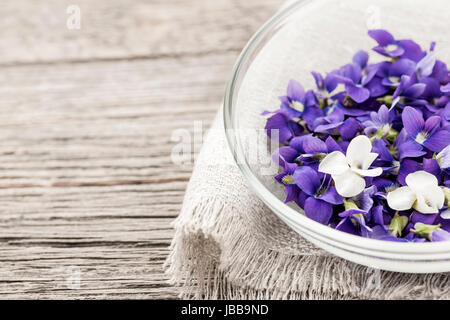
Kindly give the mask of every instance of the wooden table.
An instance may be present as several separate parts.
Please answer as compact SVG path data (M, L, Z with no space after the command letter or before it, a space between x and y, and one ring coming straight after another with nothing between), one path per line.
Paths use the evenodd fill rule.
M182 128L192 132L196 120L203 121L204 128L208 126L221 102L225 84L238 53L249 38L264 21L275 12L282 0L160 0L140 1L118 0L91 1L85 0L10 1L2 0L0 25L0 206L0 299L21 298L176 298L178 289L169 285L162 269L173 233L170 223L178 214L193 164L182 166L172 163L170 154L175 142L170 139L174 130ZM78 7L81 13L80 28L74 23Z

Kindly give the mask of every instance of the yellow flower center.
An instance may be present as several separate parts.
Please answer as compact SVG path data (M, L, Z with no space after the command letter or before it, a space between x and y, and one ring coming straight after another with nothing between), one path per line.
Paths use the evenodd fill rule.
M300 102L296 101L292 101L289 106L293 109L300 112L303 112L305 108L303 104Z
M282 178L282 180L283 184L288 185L296 184L295 183L295 181L293 176L291 175L287 175Z
M428 138L428 134L424 132L421 132L416 136L415 141L418 142L420 144L421 144L427 140Z
M399 77L391 76L390 78L389 76L389 81L393 83L397 83L400 82L400 78Z
M397 44L390 44L385 47L385 49L389 52L396 50L399 48Z

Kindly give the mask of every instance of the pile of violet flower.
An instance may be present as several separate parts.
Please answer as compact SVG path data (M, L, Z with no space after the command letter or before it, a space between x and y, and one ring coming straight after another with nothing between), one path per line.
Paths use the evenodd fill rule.
M270 138L279 140L281 146L274 154L274 160L280 165L282 172L275 177L286 193L286 202L294 202L303 209L308 217L318 222L344 232L374 239L405 242L450 241L450 73L445 63L436 59L434 42L426 52L413 40L397 40L386 30L371 30L368 35L378 43L372 50L384 57L383 62L369 64L369 54L362 50L354 55L352 62L324 75L312 71L318 90L306 90L295 79L289 82L286 96L280 97L281 105L277 111L263 113L270 114L265 127Z

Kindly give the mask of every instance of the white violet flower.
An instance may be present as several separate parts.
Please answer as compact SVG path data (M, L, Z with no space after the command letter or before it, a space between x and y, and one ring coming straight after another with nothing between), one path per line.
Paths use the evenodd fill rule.
M318 171L331 175L334 181L337 192L344 197L353 197L361 193L366 188L366 183L363 177L374 177L382 175L382 168L369 169L374 160L378 157L378 153L371 153L372 145L370 140L367 136L361 135L354 138L350 143L347 149L346 155L339 151L335 151L329 154L320 162Z
M450 144L449 144L440 152L436 155L436 161L438 162L439 166L442 170L450 168Z
M443 189L438 186L438 180L434 175L424 171L418 171L408 174L405 180L407 186L401 187L388 193L387 200L389 207L395 210L402 211L413 208L419 212L425 214L433 214L438 213L440 209L444 206L445 195Z

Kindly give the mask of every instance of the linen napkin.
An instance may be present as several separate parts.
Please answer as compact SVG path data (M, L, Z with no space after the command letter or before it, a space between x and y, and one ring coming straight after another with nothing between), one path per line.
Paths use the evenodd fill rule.
M233 159L228 147L223 126L222 109L218 114L205 140L186 191L182 209L174 224L175 232L170 254L165 265L172 283L181 286L180 298L216 299L450 299L450 274L410 274L381 271L355 264L332 255L314 246L284 224L250 189ZM430 2L405 0L393 2L386 0L371 1L365 0L316 0L314 11L329 19L321 26L316 23L313 16L307 14L298 27L304 27L306 31L316 30L318 35L324 35L336 25L343 25L339 19L347 19L349 30L342 30L342 47L336 49L334 59L330 60L329 50L335 46L332 41L325 43L323 38L316 39L309 33L294 43L288 31L264 48L249 70L250 75L243 83L238 103L244 103L248 112L244 120L252 128L262 128L265 120L259 115L261 111L275 105L277 94L281 96L289 78L300 78L301 82L312 88L313 82L302 76L318 66L325 72L337 67L351 59L351 53L362 47L370 49L370 40L345 39L347 31L364 26L368 28L382 27L415 39L419 38L419 43L435 40L448 46L444 39L435 39L433 29L447 27L445 20L439 20L446 10L436 10L434 6L448 6L444 0L435 0L430 10ZM317 45L324 46L324 55L317 54L316 50L308 57L308 49ZM449 51L441 50L440 58L446 62L450 56ZM405 21L413 16L429 17L420 21ZM302 64L293 60L294 53L302 56ZM361 16L361 12L367 12L368 16ZM273 84L273 79L278 80L279 84Z

